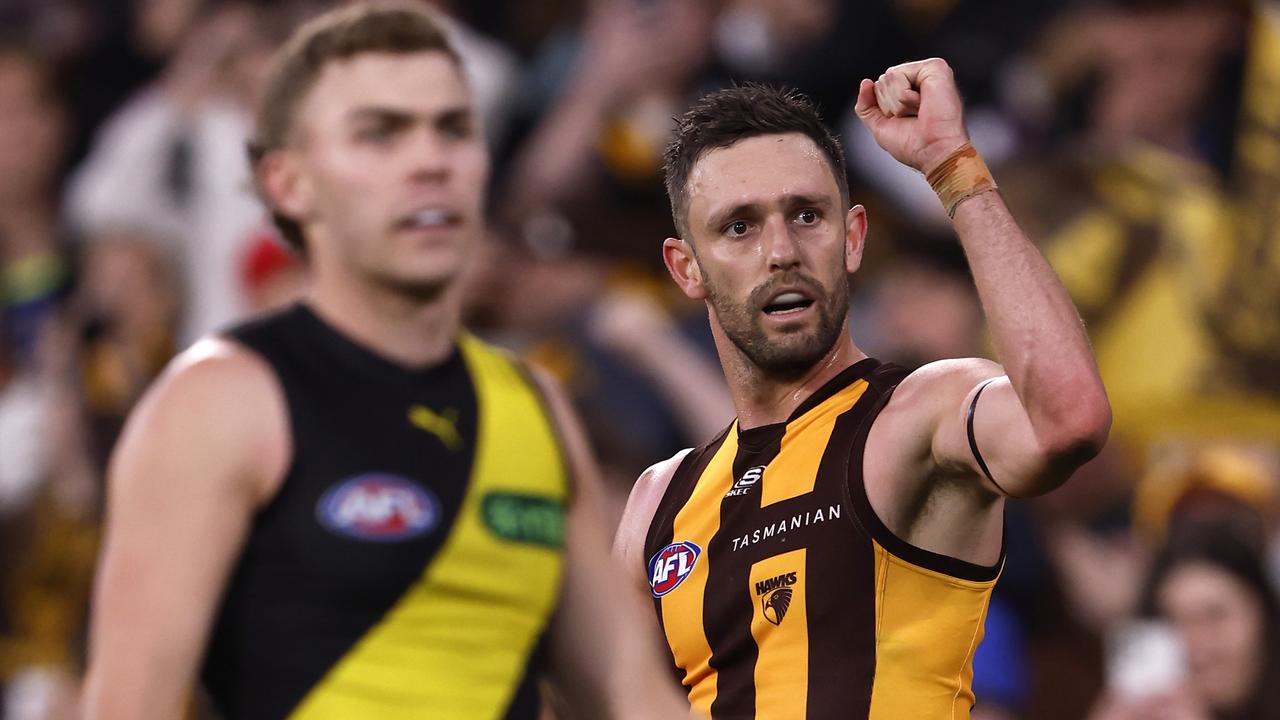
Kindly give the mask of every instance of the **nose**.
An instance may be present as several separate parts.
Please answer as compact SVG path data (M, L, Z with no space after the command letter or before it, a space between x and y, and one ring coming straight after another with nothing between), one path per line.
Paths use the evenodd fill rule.
M413 138L405 150L405 154L411 176L415 182L438 183L445 181L450 175L451 165L449 154L449 146L436 130L424 128L414 133Z
M766 223L762 239L771 271L792 269L801 263L801 255L797 238L790 232L790 228L785 218L781 215L772 215Z

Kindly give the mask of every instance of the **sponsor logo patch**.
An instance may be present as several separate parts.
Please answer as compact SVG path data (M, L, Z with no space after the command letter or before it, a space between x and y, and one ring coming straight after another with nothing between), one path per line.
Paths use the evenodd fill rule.
M420 536L434 529L439 522L441 514L440 503L430 491L404 477L380 473L368 473L344 480L326 491L317 504L317 515L320 523L333 533L366 541L387 542L401 541Z
M459 413L456 408L449 408L439 413L421 404L414 404L409 409L407 415L410 424L433 435L450 451L456 452L462 449L465 444L461 435L457 428Z
M766 467L764 465L751 467L743 473L742 477L737 480L732 487L726 494L726 497L733 497L747 494L762 478Z
M733 552L764 542L781 540L789 532L798 530L841 517L842 505L834 504L802 512L756 529L741 536L732 538L732 548Z
M553 548L563 547L565 513L561 503L546 497L497 492L490 492L483 497L481 509L485 524L494 535L509 541Z
M798 574L794 571L754 583L756 593L761 599L762 613L766 620L775 625L780 625L791 603L793 596L793 587L797 581Z
M703 550L697 545L686 540L668 545L656 553L649 562L648 568L652 591L655 598L664 596L677 588L692 571Z

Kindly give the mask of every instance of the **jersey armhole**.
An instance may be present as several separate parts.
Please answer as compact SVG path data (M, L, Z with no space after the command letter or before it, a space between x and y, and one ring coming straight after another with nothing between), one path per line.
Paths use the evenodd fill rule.
M863 465L867 440L872 424L889 401L897 387L895 383L887 387L880 388L874 404L857 428L848 452L845 456L849 464L844 485L846 499L852 510L853 521L868 537L898 559L932 572L969 582L986 583L995 581L999 576L1004 564L1006 547L1003 529L999 556L994 564L989 566L976 564L950 556L937 553L918 547L897 536L886 526L872 507L866 491Z
M252 343L251 338L244 338L232 332L219 332L213 337L232 346L256 359L264 365L278 392L278 398L283 404L283 412L285 440L287 448L287 456L281 476L273 484L276 488L267 499L254 508L254 516L261 515L276 505L288 480L297 469L297 449L295 408L289 383L273 358L269 348L261 348Z
M647 573L649 560L654 553L674 541L674 527L675 517L688 501L692 494L698 478L705 470L711 459L735 426L736 422L727 427L711 441L686 453L672 473L671 477L658 501L646 532L641 552L642 570Z

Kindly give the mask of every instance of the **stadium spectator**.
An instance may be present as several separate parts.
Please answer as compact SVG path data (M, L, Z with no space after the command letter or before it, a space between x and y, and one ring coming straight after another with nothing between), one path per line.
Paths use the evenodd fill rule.
M1090 720L1140 720L1144 718L1175 718L1179 720L1267 720L1280 717L1280 603L1266 575L1262 557L1256 545L1234 525L1219 521L1190 522L1175 528L1155 560L1143 592L1143 614L1170 624L1177 635L1170 659L1151 653L1146 659L1153 665L1169 662L1186 673L1159 690L1127 697L1114 693L1102 701Z

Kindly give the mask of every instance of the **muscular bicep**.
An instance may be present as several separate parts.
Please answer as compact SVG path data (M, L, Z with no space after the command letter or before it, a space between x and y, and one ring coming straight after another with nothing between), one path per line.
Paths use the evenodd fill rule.
M932 444L933 461L948 475L962 474L975 478L980 487L1000 496L1025 497L1040 494L1042 488L1055 486L1074 468L1053 462L1051 455L1037 436L1023 404L1000 366L987 360L970 359L953 361L935 381L938 387L940 410Z
M86 711L90 718L178 717L197 669L225 580L247 533L252 514L271 475L281 475L287 454L282 404L265 370L246 366L248 360L214 355L171 370L157 383L132 416L113 455L108 474L106 535L95 587Z

